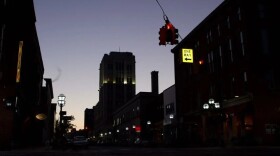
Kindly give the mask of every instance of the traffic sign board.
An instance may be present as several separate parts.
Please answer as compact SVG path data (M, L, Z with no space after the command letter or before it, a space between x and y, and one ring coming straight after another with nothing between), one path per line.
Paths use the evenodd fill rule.
M182 60L180 60L184 63L193 63L193 49L182 49Z

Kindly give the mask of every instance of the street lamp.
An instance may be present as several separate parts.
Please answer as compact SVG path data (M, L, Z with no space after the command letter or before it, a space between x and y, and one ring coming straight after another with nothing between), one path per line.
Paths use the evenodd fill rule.
M66 98L64 94L60 94L58 97L58 105L60 108L60 126L62 123L62 117L63 115L62 111L62 107L64 107L66 102L65 99Z
M210 132L209 136L211 133L219 131L219 130L216 129L219 128L219 125L223 126L221 125L223 124L221 121L221 124L219 119L221 114L221 107L219 102L214 102L216 101L212 98L211 97L208 101L208 103L203 104L203 109L208 113L202 116L203 135L203 141L205 142L208 136L209 135L205 132ZM221 138L224 136L220 135L217 132L217 136L221 136ZM212 125L208 127L209 124L211 124ZM222 131L223 131L222 127L221 130ZM218 127L216 128L213 127Z
M208 103L203 104L203 109L206 109L204 110L209 109L219 109L220 108L220 104L219 103L214 101L215 100L211 98L211 99L208 100Z

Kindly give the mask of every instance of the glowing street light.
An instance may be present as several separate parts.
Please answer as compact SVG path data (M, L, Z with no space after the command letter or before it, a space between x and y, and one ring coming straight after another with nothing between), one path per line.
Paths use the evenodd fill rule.
M211 98L211 99L208 100L208 103L203 104L203 109L207 110L208 109L219 109L220 108L220 104L219 103L214 101L215 100Z
M62 116L64 115L62 111L62 107L64 107L66 103L65 98L66 98L64 94L60 94L58 97L58 103L57 103L60 108L60 126L62 123Z

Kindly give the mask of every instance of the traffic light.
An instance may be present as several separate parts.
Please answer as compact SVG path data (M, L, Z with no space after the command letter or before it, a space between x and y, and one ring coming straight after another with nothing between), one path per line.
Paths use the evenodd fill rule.
M170 45L178 44L178 29L176 29L167 19L165 26L162 26L160 29L159 33L160 37L159 35L159 41L160 39L159 45L161 45L172 44Z
M172 38L173 34L173 32L172 28L173 30L173 25L169 22L165 24L166 32L166 42L171 42L173 37Z
M160 27L159 36L159 41L160 39L159 45L166 45L166 30L164 26L163 25L161 29Z
M171 45L176 44L178 44L178 35L179 37L178 32L178 28L177 30L174 26L173 28L173 31L172 36Z

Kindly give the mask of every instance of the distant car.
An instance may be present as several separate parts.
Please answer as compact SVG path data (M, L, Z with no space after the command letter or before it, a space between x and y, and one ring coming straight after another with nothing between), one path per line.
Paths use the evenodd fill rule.
M89 143L88 139L84 136L74 136L72 142L73 149L74 148L88 148L89 144Z

